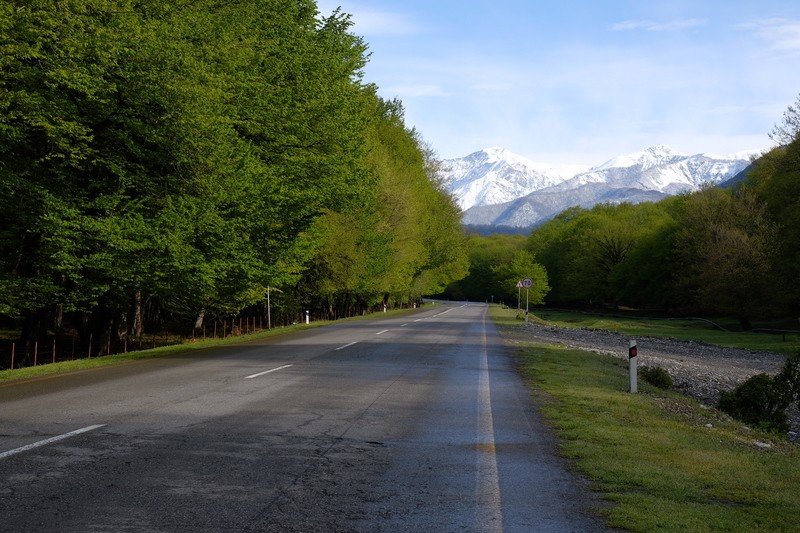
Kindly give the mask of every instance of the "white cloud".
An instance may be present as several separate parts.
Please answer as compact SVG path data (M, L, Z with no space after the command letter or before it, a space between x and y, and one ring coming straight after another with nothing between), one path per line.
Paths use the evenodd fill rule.
M423 28L408 14L394 11L378 10L373 8L355 4L347 7L344 11L352 16L353 26L352 30L355 34L366 37L375 36L403 36L416 34ZM325 0L318 2L318 9L322 15L327 15L333 12L340 4Z
M753 29L757 35L769 43L772 49L777 51L800 52L800 20L795 20L783 18L774 18L770 19L764 19L742 25L742 27L749 29Z
M629 20L620 22L612 25L611 29L615 31L624 31L643 30L657 32L681 31L697 27L706 25L706 21L702 19L694 19L682 19L666 22L656 22L645 20Z
M406 85L398 85L381 88L381 93L396 95L402 99L420 97L434 97L438 98L443 97L447 97L448 93L438 85L432 84L410 84Z

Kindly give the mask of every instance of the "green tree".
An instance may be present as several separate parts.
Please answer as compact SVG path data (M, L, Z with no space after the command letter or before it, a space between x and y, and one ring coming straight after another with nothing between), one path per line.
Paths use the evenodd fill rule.
M760 158L748 176L747 186L751 188L760 200L766 203L766 215L777 225L778 241L775 260L776 267L773 282L776 287L777 298L788 309L797 309L800 304L800 287L797 282L800 277L800 139L796 139L787 145L773 150Z
M511 261L494 266L492 270L500 290L497 291L497 298L509 303L518 298L518 305L523 305L526 300L529 305L543 304L550 289L546 270L542 265L536 262L534 256L526 250L517 250L513 255ZM516 284L525 278L530 279L533 283L531 288L519 290Z
M762 316L774 307L773 263L777 246L776 226L768 218L765 207L747 188L741 189L734 194L719 189L707 188L690 196L683 205L679 218L680 228L676 237L676 252L680 269L679 285L692 293L701 310L710 313L732 314L739 319L744 329L750 329L752 317Z
M789 105L784 113L780 122L778 122L768 136L780 146L786 146L797 140L800 133L800 94L793 105Z

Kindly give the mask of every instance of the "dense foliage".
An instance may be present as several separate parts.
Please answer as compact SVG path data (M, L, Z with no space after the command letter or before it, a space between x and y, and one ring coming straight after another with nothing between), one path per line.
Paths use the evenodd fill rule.
M467 244L469 259L469 272L466 277L449 285L442 296L449 299L502 303L525 310L526 302L530 305L542 304L550 289L547 271L525 247L525 238L518 235L498 235L482 236L473 234L468 237ZM517 288L517 283L526 278L530 278L533 284L529 290Z
M274 314L289 320L304 308L333 317L361 311L379 303L404 303L439 290L466 271L458 209L433 180L434 159L415 131L404 126L402 104L382 100L361 73L368 56L365 42L349 32L349 17L337 11L323 18L312 0L289 2L270 0L163 2L152 0L8 0L0 10L0 314L21 324L26 342L47 330L75 326L80 334L116 340L168 323L200 326L204 317L232 316L247 308L263 307L270 287Z

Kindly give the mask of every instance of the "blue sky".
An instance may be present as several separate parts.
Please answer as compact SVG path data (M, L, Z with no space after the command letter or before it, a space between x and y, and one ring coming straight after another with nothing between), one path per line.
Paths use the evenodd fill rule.
M796 0L721 1L683 0L495 0L480 3L466 0L317 0L321 14L330 14L338 5L354 19L353 33L362 36L372 52L364 80L377 84L381 96L403 100L408 127L416 127L442 158L461 157L486 147L500 146L541 163L598 165L615 156L663 143L688 154L707 152L727 154L748 150L763 150L773 145L766 135L800 93L800 3Z

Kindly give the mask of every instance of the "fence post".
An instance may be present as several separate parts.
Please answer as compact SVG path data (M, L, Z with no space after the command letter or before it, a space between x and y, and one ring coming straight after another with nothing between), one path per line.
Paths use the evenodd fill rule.
M37 366L38 360L38 341L35 341L34 356L34 366Z
M89 337L88 354L88 358L91 358L92 339L92 333L90 333Z
M15 358L15 342L12 342L11 359L11 370L15 369L14 368Z
M53 349L52 362L55 363L56 361L56 341L54 337L53 342Z
M637 348L637 343L635 340L631 340L629 346L629 366L630 388L630 393L638 393Z

